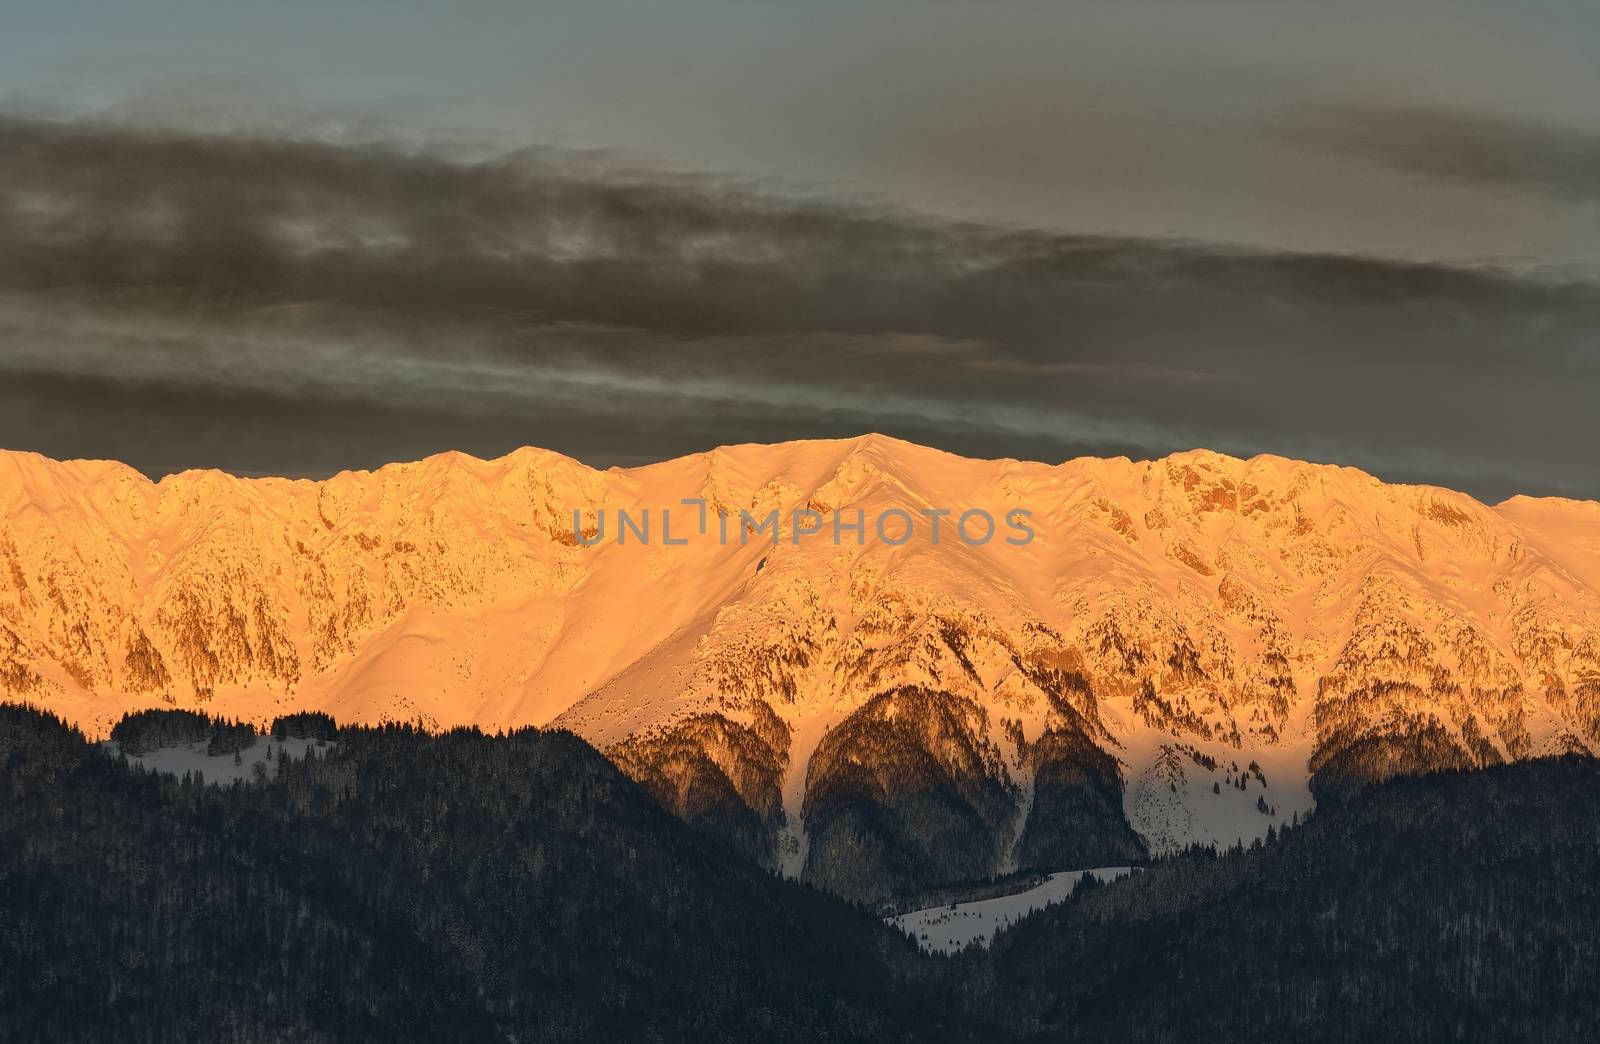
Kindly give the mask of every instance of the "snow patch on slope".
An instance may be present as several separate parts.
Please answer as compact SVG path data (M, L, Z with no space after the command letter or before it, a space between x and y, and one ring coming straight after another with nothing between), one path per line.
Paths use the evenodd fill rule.
M1084 877L1091 875L1104 882L1129 875L1133 870L1129 867L1109 867L1055 873L1033 888L1013 894L972 902L951 904L914 911L887 919L887 923L911 935L927 951L948 954L972 944L987 945L999 930L1036 911L1069 898Z
M263 737L239 751L237 759L233 753L209 755L207 739L181 746L157 748L138 754L123 753L117 741L106 741L101 746L109 754L122 757L129 765L182 778L185 773L201 775L207 784L226 785L236 782L256 782L276 778L283 757L293 760L303 759L308 749L315 746L320 756L337 744L312 739Z

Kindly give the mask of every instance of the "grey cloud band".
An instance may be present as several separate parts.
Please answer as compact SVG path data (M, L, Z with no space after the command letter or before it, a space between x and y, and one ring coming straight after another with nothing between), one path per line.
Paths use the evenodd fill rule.
M1083 453L1147 456L1198 445L1241 454L1261 451L1362 465L1389 479L1435 481L1493 498L1516 491L1595 495L1600 476L1589 449L1600 432L1588 395L1599 383L1600 290L1584 282L1497 270L943 222L885 207L769 192L750 182L623 169L605 155L533 150L484 158L379 145L222 136L0 118L0 444L63 456L117 456L154 473L202 464L250 472L318 474L451 448L492 455L522 444L546 445L596 463L635 463L725 443L882 431L964 453L1056 460Z

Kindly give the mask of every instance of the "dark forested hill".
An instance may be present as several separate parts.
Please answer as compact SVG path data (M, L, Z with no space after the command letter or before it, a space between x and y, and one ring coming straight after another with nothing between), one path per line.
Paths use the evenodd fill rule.
M332 740L300 761L277 760L277 778L222 787L135 771L47 714L0 706L0 1040L936 1040L1590 1040L1600 1011L1600 762L1570 757L1387 782L1320 809L1308 822L1247 850L1191 852L1086 891L1001 933L993 947L946 959L922 955L863 911L760 870L746 855L691 830L577 738L557 732L423 734L404 727L337 730L325 717L284 722L285 735ZM116 733L127 750L181 742L234 750L249 739L238 725L157 715L131 718Z
M131 770L51 717L0 706L0 1037L19 1040L290 1039L488 1040L947 1039L960 1036L901 976L924 963L908 942L856 908L769 874L691 831L581 741L567 734L525 730L500 738L461 730L432 738L406 728L342 730L323 756L281 763L279 778L265 785L205 786Z
M991 1013L1021 1039L1159 1041L1210 1040L1593 1040L1600 1016L1600 765L1588 758L1565 758L1391 781L1333 806L1264 845L1219 856L1205 850L1167 861L1123 881L1094 889L1000 934L991 952L957 958L948 973L974 1011Z

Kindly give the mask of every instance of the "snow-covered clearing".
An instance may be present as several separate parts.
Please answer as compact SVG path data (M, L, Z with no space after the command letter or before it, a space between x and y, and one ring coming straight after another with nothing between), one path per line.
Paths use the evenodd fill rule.
M208 741L203 740L186 745L153 749L138 755L123 753L116 741L107 741L102 745L109 753L122 755L129 764L180 777L186 773L201 772L206 783L224 785L239 781L247 782L276 777L281 757L303 758L308 747L316 745L320 757L334 745L323 741L296 738L276 739L269 736L258 738L251 746L241 749L236 760L234 753L211 755L207 753Z
M925 950L942 953L951 953L975 942L986 946L999 930L1028 914L1069 897L1084 876L1091 874L1103 882L1126 876L1133 871L1129 866L1054 873L1034 888L1014 894L976 901L917 910L888 919L889 923L913 936Z

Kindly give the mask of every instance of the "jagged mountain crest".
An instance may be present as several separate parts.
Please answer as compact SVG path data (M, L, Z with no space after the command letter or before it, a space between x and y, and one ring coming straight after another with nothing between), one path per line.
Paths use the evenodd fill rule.
M561 455L528 448L489 462L454 453L316 482L185 472L154 483L123 465L0 453L0 688L102 734L126 709L172 705L255 719L310 707L349 721L418 720L427 726L561 724L607 750L665 802L771 862L865 896L875 876L926 885L933 824L966 823L977 866L1052 865L1086 851L1127 859L1141 847L1254 836L1313 801L1399 770L1499 762L1600 742L1600 504L1516 498L1492 508L1448 489L1389 485L1355 469L1194 451L1156 460L976 461L876 435L857 439L727 447L638 469L598 471ZM966 509L1028 510L1033 542L971 544L954 536L953 519ZM887 764L938 766L940 805L913 804L881 770ZM904 544L881 540L870 519L899 510L920 524ZM617 511L655 519L652 540L617 540ZM961 723L941 732L902 728L899 708L916 705L926 719ZM866 516L866 532L832 541L832 512ZM821 534L791 539L793 512L822 514ZM934 545L923 511L951 510ZM779 512L780 540L746 523ZM950 761L950 742L985 755ZM683 545L664 544L663 511ZM707 504L707 530L685 497ZM1262 764L1262 782L1231 765Z

